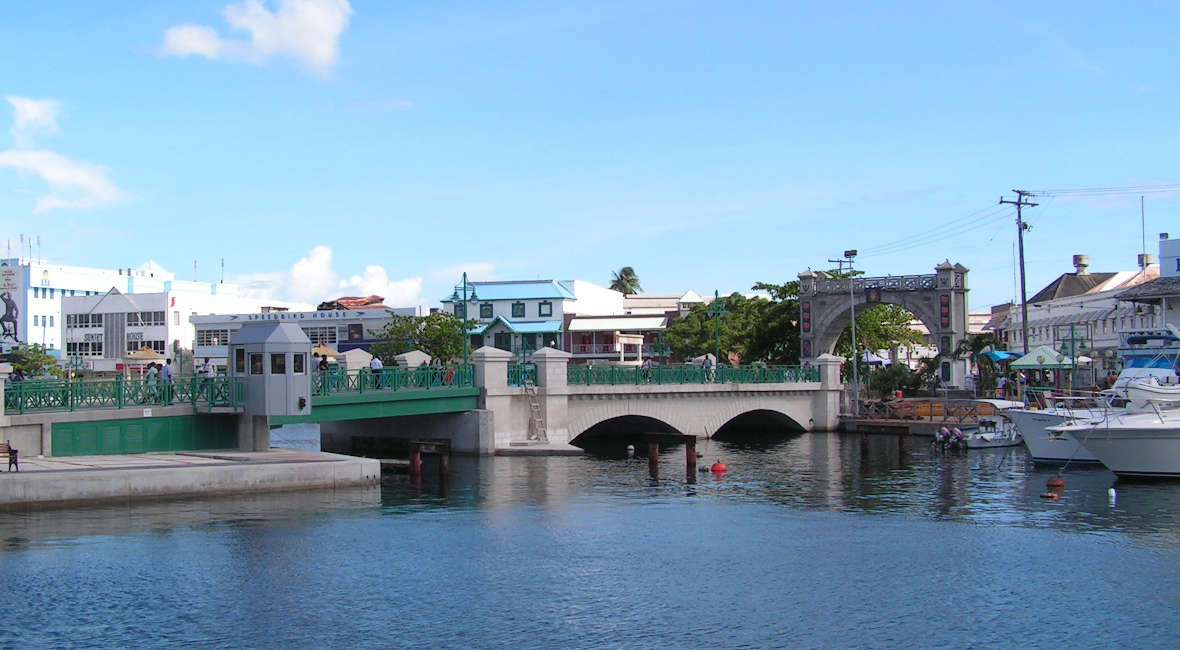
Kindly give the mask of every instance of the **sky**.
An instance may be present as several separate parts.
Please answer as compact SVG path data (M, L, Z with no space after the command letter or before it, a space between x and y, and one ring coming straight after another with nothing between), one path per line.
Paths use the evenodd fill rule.
M255 295L313 303L343 295L377 293L392 305L437 305L466 271L471 280L581 279L608 285L613 270L632 265L646 293L748 291L755 282L785 283L852 248L867 276L928 274L945 259L969 267L972 311L1016 298L1014 210L996 203L1013 189L1044 190L1024 213L1028 295L1071 268L1072 254L1089 254L1092 271L1132 270L1141 248L1155 253L1159 232L1180 231L1180 34L1180 6L1174 3L772 2L399 2L355 0L190 1L161 3L9 2L0 10L0 243L40 237L34 257L78 266L127 267L152 259L184 279L217 280L221 273ZM1107 193L1066 192L1085 188L1121 188Z

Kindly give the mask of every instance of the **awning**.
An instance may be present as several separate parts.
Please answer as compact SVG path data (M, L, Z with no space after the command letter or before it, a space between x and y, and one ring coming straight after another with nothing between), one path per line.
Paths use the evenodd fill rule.
M666 317L660 316L652 316L648 317L628 318L573 318L567 331L574 332L603 331L644 331L661 330L666 327Z
M1057 369L1072 368L1074 364L1072 358L1061 353L1048 346L1039 346L1020 358L1011 362L1009 367L1013 369Z
M478 334L484 334L498 323L503 323L509 331L520 334L553 333L560 332L562 327L562 321L558 320L536 321L511 321L498 315L493 321L485 326L472 328L469 333Z
M1019 354L1012 352L997 350L991 350L981 353L981 355L995 362L1002 362L1014 359L1019 358Z

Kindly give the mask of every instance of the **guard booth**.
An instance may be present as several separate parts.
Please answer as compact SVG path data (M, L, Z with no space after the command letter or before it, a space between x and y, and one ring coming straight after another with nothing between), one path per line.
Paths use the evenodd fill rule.
M245 324L231 336L229 347L229 376L241 377L245 390L245 398L242 424L239 428L239 448L244 450L263 451L269 448L269 417L279 415L310 415L311 369L308 364L312 345L309 339L296 323L269 321Z

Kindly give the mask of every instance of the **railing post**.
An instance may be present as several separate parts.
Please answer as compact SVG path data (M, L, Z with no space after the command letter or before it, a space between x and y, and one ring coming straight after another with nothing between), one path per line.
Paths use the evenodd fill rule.
M7 398L5 392L5 384L8 377L12 371L12 367L10 363L0 363L0 426L8 426L9 422L6 413L6 402ZM19 397L19 392L16 396Z
M120 374L115 376L115 400L117 408L123 408L125 405L125 395L124 378L122 374Z

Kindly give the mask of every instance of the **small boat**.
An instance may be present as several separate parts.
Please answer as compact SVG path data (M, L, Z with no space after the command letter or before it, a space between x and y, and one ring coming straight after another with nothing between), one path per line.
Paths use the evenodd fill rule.
M1017 446L1023 443L1020 433L1014 423L1006 417L998 416L980 416L978 426L964 427L962 430L965 436L965 444L968 449L993 448Z
M1119 477L1180 479L1180 408L1135 411L1124 409L1112 411L1091 421L1076 421L1047 428L1051 434L1070 434Z

